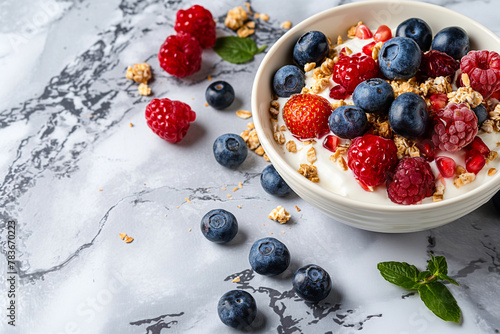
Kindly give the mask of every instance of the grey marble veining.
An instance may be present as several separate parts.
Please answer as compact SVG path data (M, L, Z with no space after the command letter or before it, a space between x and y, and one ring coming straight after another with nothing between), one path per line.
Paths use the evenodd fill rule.
M219 296L231 289L243 289L253 294L260 310L254 326L255 332L306 333L498 333L500 329L500 229L498 216L490 202L457 222L429 231L404 235L388 235L362 231L334 222L295 196L280 200L263 193L259 181L260 171L268 164L252 153L237 171L223 169L214 162L211 147L215 138L224 132L243 132L248 121L237 118L233 111L250 108L251 83L264 54L257 55L252 62L236 66L223 61L211 50L204 50L201 71L185 79L175 79L161 70L156 59L160 44L172 33L176 10L190 7L196 1L118 1L7 1L0 4L0 63L6 79L0 83L0 241L1 247L0 306L7 305L6 253L7 220L17 221L17 327L11 328L2 312L0 333L235 333L220 322L215 309ZM450 287L463 311L463 322L459 325L445 323L426 310L418 296L384 282L376 269L377 262L392 260L410 262L423 269L430 251L447 257L451 274L462 286ZM139 97L136 84L124 78L127 65L147 60L153 67L152 97L166 97L187 102L198 114L185 139L175 146L162 141L146 127L143 112L151 97ZM300 1L281 2L252 0L253 11L270 14L270 22L257 21L256 43L272 45L284 32L279 23L290 19L294 24L322 10L352 1L313 1L305 5ZM292 255L292 266L277 278L262 277L249 269L248 250L255 239L272 234L288 245ZM293 292L290 279L295 269L309 263L318 263L332 274L334 289L327 300L317 305L307 305ZM234 212L241 226L237 239L227 245L216 245L206 241L199 231L200 216L216 206ZM499 35L500 31L495 1L429 1L457 11L477 20ZM237 99L228 111L217 111L203 105L208 76L235 84ZM228 0L199 3L210 9L217 22L218 36L233 33L222 25L227 10L244 2ZM283 226L270 221L266 215L279 204L292 209L292 222ZM125 232L136 240L126 245L117 235ZM237 275L241 280L237 283L231 282Z

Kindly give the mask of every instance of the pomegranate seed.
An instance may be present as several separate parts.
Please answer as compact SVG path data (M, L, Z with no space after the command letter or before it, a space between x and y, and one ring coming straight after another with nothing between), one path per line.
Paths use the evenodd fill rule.
M360 39L368 39L373 37L373 33L371 31L366 25L362 24L357 27L355 32L355 36Z
M435 93L437 94L433 94L429 97L431 105L431 109L436 112L442 110L446 107L448 101L447 94L441 93Z
M440 173L443 177L448 178L453 177L455 174L456 164L454 160L452 158L443 156L438 156L440 157L436 157L436 164Z
M388 26L384 25L380 25L382 26L379 26L373 37L376 42L384 42L392 38L392 34L391 30Z
M345 99L350 95L343 86L339 85L332 87L329 94L329 97L333 99L340 100Z
M471 149L471 150L466 151L466 155L465 159L466 165L466 170L471 173L477 174L484 167L486 160L485 162L485 157L479 151L475 149Z
M340 142L340 139L337 137L333 135L327 135L324 140L323 143L323 147L324 147L330 151L332 152L336 152L336 150Z
M368 56L372 56L373 49L377 42L374 41L364 46L363 45L362 52Z
M472 142L466 147L466 150L469 150L474 149L480 152L483 156L487 156L490 152L489 148L487 146L482 140L481 138L476 136Z
M434 144L431 140L427 139L425 139L417 143L417 148L420 150L421 156L425 157L428 162L429 160L429 162L434 160L435 152L435 148Z

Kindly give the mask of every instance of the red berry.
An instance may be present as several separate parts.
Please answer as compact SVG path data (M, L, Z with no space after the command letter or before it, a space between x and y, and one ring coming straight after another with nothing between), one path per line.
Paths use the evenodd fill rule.
M397 148L393 140L386 139L372 134L366 134L362 136L355 138L349 148L348 153L348 166L353 172L356 178L365 185L369 187L374 187L383 183L386 179L386 175L397 163Z
M424 158L418 157L408 157L400 160L393 172L389 173L386 185L389 198L394 203L406 205L416 204L426 197L430 196L434 193L435 187L435 180L430 165Z
M341 55L338 62L334 64L332 80L339 84L345 89L347 94L351 94L359 83L377 76L378 72L378 66L371 56L368 56L361 53L357 53L350 56L345 55Z
M348 97L349 97L350 93L348 93L344 87L340 85L335 85L337 86L333 86L330 90L329 96L330 98L338 100L345 99Z
M435 50L432 50L428 52L423 54L420 67L420 70L426 75L433 78L441 76L453 76L458 69L460 68L460 64L454 58L443 52Z
M429 100L430 98L430 105L431 103L430 109L435 112L442 111L446 106L448 102L447 94L441 93L436 93L431 95L430 94Z
M443 177L448 178L452 177L455 175L456 165L455 161L452 158L443 156L440 156L435 159L436 161L436 165L440 173Z
M335 153L338 146L340 143L340 139L337 137L333 135L327 135L324 140L323 143L323 147L324 147L330 151Z
M362 52L368 56L372 57L373 49L377 42L373 41L373 42L367 44L362 47Z
M329 101L319 95L311 94L296 94L289 99L284 106L283 111L283 118L286 125L292 134L301 139L319 138L326 134L330 131L328 124L328 119L333 110Z
M214 46L216 39L216 24L210 11L199 5L195 5L186 10L178 10L174 28L176 32L180 33L181 32L188 33L195 37L203 48L209 48Z
M433 142L439 149L450 152L455 152L467 146L474 138L478 132L477 121L477 117L473 111L465 104L449 103L444 110L437 112L434 118L434 125L432 137Z
M153 99L146 108L145 115L147 122L147 124L153 132L163 139L171 143L176 143L182 140L189 128L191 122L195 121L196 113L191 109L189 105L179 101L173 101L167 98L163 99Z
M425 139L423 140L422 140L417 143L417 147L420 151L420 155L424 157L429 162L434 160L435 152L435 146L433 142L429 139Z
M355 32L355 36L360 39L368 39L373 37L373 33L371 31L365 24L362 24L357 27Z
M202 52L203 51L198 41L191 35L187 33L179 33L175 35L168 36L166 40L161 47L158 56L161 67L168 73L180 78L190 75L196 72L201 68Z
M476 136L472 142L466 147L466 150L469 150L474 149L480 152L483 156L487 156L490 152L490 150L480 137Z
M493 51L481 50L483 51L471 51L461 59L460 68L463 73L467 73L469 77L471 86L474 90L478 91L485 99L490 97L495 91L500 90L500 55Z
M480 172L483 167L484 167L486 162L485 158L483 154L477 150L473 149L466 151L465 161L466 165L466 169L468 172L476 174Z
M379 26L373 37L376 42L384 42L392 38L392 33L391 29L387 26L386 25L383 25Z

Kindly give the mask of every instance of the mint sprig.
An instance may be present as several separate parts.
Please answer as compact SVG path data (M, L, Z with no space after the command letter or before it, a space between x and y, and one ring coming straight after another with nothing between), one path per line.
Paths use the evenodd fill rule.
M266 49L267 45L264 45L259 48L258 49L255 43L251 38L243 38L234 36L218 37L214 46L214 50L220 57L229 62L237 64L244 63L253 59L254 55L262 52Z
M461 311L454 297L445 285L437 280L449 282L458 286L459 284L447 275L448 271L447 262L443 256L433 256L431 253L431 259L428 261L427 270L420 272L416 267L405 262L394 262L394 261L378 263L377 267L384 279L396 285L409 290L417 290L421 299L425 304L435 315L444 320L459 323L461 316Z

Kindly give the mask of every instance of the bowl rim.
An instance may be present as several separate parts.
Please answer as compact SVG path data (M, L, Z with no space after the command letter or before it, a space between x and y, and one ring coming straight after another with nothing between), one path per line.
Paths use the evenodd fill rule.
M407 6L420 7L432 11L435 16L437 11L443 14L452 14L459 20L465 21L489 37L500 47L500 38L489 29L475 20L455 11L438 5L428 3L403 0L375 0L345 4L325 10L313 15L294 26L277 40L268 51L259 66L252 86L251 104L253 120L261 144L272 163L281 167L301 186L309 190L314 191L316 195L328 201L333 201L340 205L367 210L397 213L405 213L425 211L429 209L438 209L454 205L459 202L472 198L485 191L494 189L495 185L500 189L500 173L495 174L492 179L464 194L443 201L413 205L378 204L361 201L332 192L323 187L308 180L302 176L279 154L274 150L273 145L265 134L262 122L258 115L258 107L257 94L259 81L268 79L263 78L266 65L280 47L291 36L303 30L313 22L341 11L347 11L353 8L362 7L367 5L384 6L395 4Z

